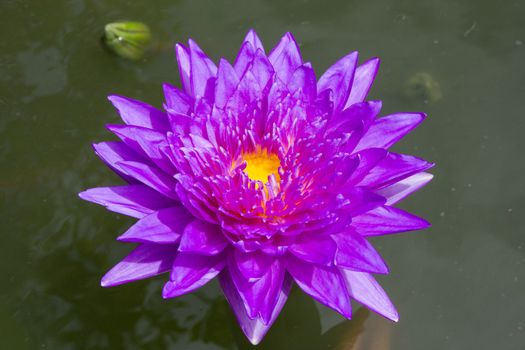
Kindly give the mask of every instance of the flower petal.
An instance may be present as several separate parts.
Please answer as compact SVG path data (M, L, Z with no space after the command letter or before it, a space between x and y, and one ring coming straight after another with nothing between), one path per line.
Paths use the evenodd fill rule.
M125 97L114 95L108 96L108 98L118 111L125 124L139 126L160 131L168 131L170 129L167 117L165 113L149 105L142 102Z
M186 208L197 218L207 222L218 223L217 218L217 213L213 209L212 205L208 202L208 198L199 191L198 193L196 188L191 189L185 188L184 189L184 185L179 182L176 187L176 191L179 196L181 201ZM179 179L184 182L186 181L184 177L180 177ZM184 184L187 186L191 186L191 182L188 181L188 184Z
M160 244L175 244L180 240L182 233L187 224L194 218L184 207L179 206L160 210L144 217L132 226L123 234L116 239L125 242L155 243Z
M349 213L352 217L356 216L385 204L385 198L382 196L366 188L362 187L357 187L349 186L350 188L346 194L345 198L349 201L349 205L345 206L345 211Z
M338 268L315 265L305 262L291 255L287 255L286 260L286 269L292 276L295 281L303 291L311 296L322 304L335 310L347 318L351 318L351 308L350 299L342 276Z
M233 252L233 257L235 261L235 264L239 271L244 277L247 280L252 282L260 278L267 272L269 267L275 259L275 257L264 253L259 250L252 252L245 252L239 249L235 249Z
M266 324L258 317L251 319L248 315L244 303L237 290L228 271L223 271L219 276L219 280L224 294L230 305L240 325L242 330L250 342L254 345L258 345L276 319L285 303L292 285L292 281L289 276L285 276L284 281L278 295L278 298L268 323Z
M374 311L388 319L397 322L399 318L397 311L385 292L373 277L373 276L367 273L358 272L342 269L342 274L345 278L348 291L351 297L364 305Z
M237 57L234 64L234 68L238 76L241 77L245 74L248 68L253 69L257 57L264 57L270 66L272 65L269 62L264 53L264 48L260 40L254 30L252 28L247 34L242 44ZM273 68L270 69L273 71Z
M389 272L388 268L384 261L379 254L368 241L359 235L349 230L333 235L332 236L337 245L337 251L335 260L337 265L358 271L385 274Z
M190 113L190 110L193 105L193 102L190 96L180 90L176 87L166 83L163 83L163 89L165 100L164 109L168 112L172 112L186 114Z
M215 89L215 105L220 108L224 108L227 102L236 90L239 83L239 79L234 69L225 59L220 59Z
M103 187L89 189L83 192L79 193L79 198L105 206L108 210L137 218L141 218L163 208L172 207L176 202L160 194L156 191L144 185L129 185L125 186Z
M341 135L345 133L351 133L357 130L364 130L369 126L379 113L382 107L381 101L368 101L354 104L348 108L339 113L337 113L330 119L327 131L328 136L337 135ZM360 142L359 138L356 142ZM345 149L349 149L348 145Z
M379 148L370 148L361 151L355 154L358 158L359 162L357 166L353 172L348 182L348 184L354 185L359 183L370 171L373 168L378 164L386 157L388 153L385 149Z
M381 148L389 148L407 134L419 125L427 116L423 113L399 113L380 118L375 121L363 136L356 147L356 151L368 148L376 147Z
M316 79L315 74L310 64L307 63L302 65L296 69L288 83L288 88L294 97L306 102L313 102L316 98Z
M175 47L176 54L179 71L180 77L181 77L181 81L184 91L193 97L193 93L191 87L190 79L191 73L191 69L190 54L188 48L181 43L177 43Z
M193 40L189 39L189 47L191 67L190 83L194 98L208 96L207 92L214 87L212 84L217 72L217 68L216 66Z
M244 302L248 315L251 319L260 317L264 324L268 324L278 301L279 294L283 284L285 274L285 270L283 265L279 259L274 259L261 277L253 281L247 280L240 272L237 267L234 259L229 259L228 269L239 294Z
M390 234L401 232L424 229L429 227L430 223L423 219L397 208L386 206L381 206L358 216L352 218L352 225L358 233L364 236L370 236Z
M152 166L137 162L129 161L124 161L117 164L124 169L127 174L162 194L174 200L178 200L178 197L175 191L176 181L175 179L167 175L158 169Z
M135 161L148 162L147 160L122 142L116 141L109 142L102 142L92 145L96 155L114 171L129 183L138 183L138 181L129 176L117 163L123 161Z
M224 236L220 227L220 226L211 224L198 220L194 220L185 227L181 240L179 248L180 252L208 255L215 255L221 252L228 244L228 242Z
M241 77L243 76L253 60L255 52L255 50L250 42L246 41L241 45L237 58L234 63L234 68L238 76Z
M372 85L377 73L379 66L380 62L379 58L372 58L357 67L355 72L353 81L348 98L345 104L345 108L347 108L353 104L358 103L364 101Z
M422 159L412 156L394 153L391 152L376 166L370 170L366 176L359 182L358 186L365 186L369 188L379 189L400 181L415 174L426 170L435 165Z
M254 55L253 61L250 67L250 71L253 75L258 83L261 90L262 91L268 88L271 79L275 72L272 65L262 50L258 49Z
M107 125L108 130L109 130L115 134L129 147L150 159L160 168L168 174L174 175L177 171L163 150L169 149L165 134L157 131L141 127L122 125Z
M315 264L328 265L333 264L336 250L336 245L329 235L321 236L317 234L315 235L302 235L288 248L291 253L302 260Z
M115 266L102 278L101 283L102 287L110 287L150 277L169 271L171 267L176 254L176 246L170 245L142 244L134 249L131 253Z
M170 298L182 295L190 292L203 286L220 273L226 263L223 255L208 256L191 254L180 252L174 260L169 282L168 280L163 289L163 298Z
M256 32L252 29L250 29L246 35L243 42L249 42L254 49L255 50L261 49L264 54L264 48L262 43Z
M295 70L302 64L302 60L299 48L296 41L291 33L286 33L277 45L271 52L268 57L275 70L276 74L283 83L287 83Z
M398 202L407 196L416 191L428 183L433 178L433 174L423 172L411 176L389 186L383 188L375 192L386 198L386 205L392 205Z
M343 109L348 98L354 77L355 68L356 68L358 57L358 52L352 52L338 61L327 70L320 78L317 86L320 93L326 90L331 90L332 92L334 107L334 112L337 112Z
M254 76L252 72L248 70L241 79L234 94L230 98L227 103L226 108L236 111L242 110L244 106L249 105L256 101L260 94L260 90L259 85ZM234 116L237 120L236 122L245 115L241 113L241 114Z

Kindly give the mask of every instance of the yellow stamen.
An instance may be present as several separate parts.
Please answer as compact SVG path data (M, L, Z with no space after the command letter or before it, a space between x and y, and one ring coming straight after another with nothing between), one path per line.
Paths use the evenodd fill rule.
M264 184L268 183L268 178L272 173L275 177L277 182L281 181L278 171L280 164L278 156L274 153L268 153L267 150L258 149L254 152L250 153L243 153L242 156L243 160L246 161L247 165L244 171L248 176L251 180L260 181Z

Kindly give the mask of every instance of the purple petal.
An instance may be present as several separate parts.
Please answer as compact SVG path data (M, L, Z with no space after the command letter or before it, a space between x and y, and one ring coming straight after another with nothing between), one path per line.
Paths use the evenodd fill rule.
M312 68L309 64L304 64L297 68L290 79L288 83L288 88L291 93L297 98L307 102L313 102L316 97L316 79L315 74Z
M237 58L234 63L234 68L238 76L242 77L252 62L254 57L255 51L251 43L246 41L241 45Z
M380 62L379 58L372 58L357 67L355 72L353 81L348 98L345 104L345 108L347 108L353 104L358 103L364 101L372 85L377 73L379 66Z
M292 34L290 33L286 33L277 45L271 52L268 57L275 70L276 74L283 83L287 83L295 70L302 64L302 60L298 46Z
M193 105L193 102L190 96L183 92L178 89L178 88L164 82L163 88L165 99L165 103L164 107L168 112L172 112L186 114L190 113L190 110Z
M342 274L346 281L348 291L351 297L364 305L374 311L388 319L397 322L399 318L397 311L385 292L373 277L373 276L367 273L358 272L342 269Z
M423 219L397 208L386 206L382 206L358 216L352 218L352 225L358 233L364 236L369 236L382 235L408 231L425 229L430 226L430 223Z
M144 185L130 185L126 186L104 187L89 189L83 192L79 193L79 198L105 206L108 210L137 218L141 218L161 209L174 206L176 202L164 196Z
M247 34L242 44L237 57L235 61L234 66L236 72L239 77L242 77L245 73L247 69L251 66L253 71L253 65L256 65L255 60L259 57L263 56L270 66L271 65L266 57L262 43L253 29L247 33ZM273 68L270 69L273 71Z
M348 199L350 203L345 207L345 211L347 211L352 217L376 208L385 204L385 199L382 195L377 194L366 188L349 186L350 187L349 192L346 193L346 199Z
M187 135L191 133L196 134L202 133L202 121L195 118L189 115L175 112L169 112L168 115L173 132L174 133L169 132L166 134L168 139L169 139L168 143L171 146L178 143L173 141L182 135ZM167 156L171 153L165 152ZM174 152L174 150L171 151Z
M254 50L258 50L259 48L264 54L264 49L263 45L256 32L252 29L250 29L246 35L244 41L242 42L249 42L254 49Z
M107 97L118 111L123 121L129 125L139 126L160 131L168 131L170 129L167 117L165 113L149 105L139 101L124 97L115 95Z
M259 85L260 89L263 90L267 88L271 79L275 72L272 65L262 50L257 50L255 53L252 64L250 68L250 71L254 76Z
M225 59L220 59L215 89L215 105L220 108L223 109L227 102L236 90L239 83L239 79L233 67Z
M214 150L214 147L212 143L208 140L207 139L196 134L190 134L189 137L190 138L195 149L205 150L212 151Z
M373 167L358 185L377 189L385 187L411 176L416 173L424 171L432 167L433 164L419 158L412 156L394 153L390 152L377 166Z
M262 277L268 270L269 266L272 264L276 257L271 256L260 251L260 250L252 252L244 252L236 248L233 253L235 264L239 271L244 277L247 280L252 282L257 279Z
M183 253L179 253L173 263L172 271L170 277L170 281L165 284L163 291L163 298L170 298L182 295L190 292L203 286L220 273L226 263L223 255L208 256Z
M110 287L150 277L169 271L173 263L176 253L176 246L170 245L142 244L134 249L131 253L115 266L102 278L101 283L102 287Z
M154 163L168 174L172 175L178 172L163 150L168 149L169 147L164 133L141 127L122 125L107 125L108 130L109 130L118 136L127 146L151 159Z
M315 105L319 111L319 115L325 114L329 115L333 112L332 91L330 90L326 90L322 92L318 91L317 95L317 99Z
M195 220L185 227L179 247L179 251L189 253L208 255L215 255L224 250L228 244L228 242L224 236L220 227L220 226L197 220Z
M428 183L433 178L433 174L423 172L413 175L387 187L381 189L377 191L378 194L386 198L386 205L392 205L398 202L407 196L416 191Z
M370 127L364 135L356 147L356 151L368 148L376 147L379 148L389 148L421 123L426 117L426 115L422 113L400 113L383 117L376 120Z
M335 310L347 318L351 318L351 307L349 295L346 289L345 282L338 268L310 264L288 254L286 258L286 269L292 276L295 281L303 291L311 296L322 304Z
M355 130L363 129L368 126L379 113L381 109L382 105L381 101L369 101L355 104L341 112L334 115L334 116L329 122L327 133L330 134L341 135L345 133L351 133ZM360 139L355 141L360 143Z
M133 183L137 183L138 181L130 177L117 163L123 161L137 161L148 162L143 157L122 142L116 141L109 142L102 142L97 144L93 144L93 147L96 154L103 162L120 176L128 182Z
M173 207L160 210L144 217L132 226L123 234L117 238L119 241L128 242L152 243L163 244L174 244L178 242L186 225L193 220L193 216L183 207Z
M207 91L210 89L211 79L215 77L217 73L217 67L200 48L191 38L189 41L189 46L191 65L191 71L190 80L194 98L207 96Z
M228 269L239 294L243 301L249 317L254 318L260 317L264 324L268 324L278 301L279 296L283 283L285 274L285 270L283 265L279 259L274 259L262 276L254 281L249 281L239 272L234 259L230 259Z
M256 80L254 75L248 70L241 79L234 94L230 98L227 103L226 107L230 108L234 111L241 109L246 105L249 105L257 100L260 96L260 90L258 82Z
M182 44L178 43L175 47L176 55L178 64L179 72L181 79L182 85L185 92L192 96L193 94L191 87L190 79L191 73L191 69L190 54L188 49Z
M321 92L327 90L331 90L333 95L334 111L338 112L343 109L348 98L354 77L354 73L358 58L358 52L352 52L338 61L325 72L320 78L318 82L318 91Z
M179 196L181 201L186 208L197 218L209 222L214 223L218 223L216 210L215 212L212 206L209 205L207 198L203 198L202 194L200 193L190 192L186 189L185 190L181 183L178 183L176 187L176 191ZM179 180L183 181L187 181L184 177L180 177ZM187 182L191 186L191 180Z
M162 194L174 200L178 200L178 197L175 191L176 181L174 178L167 175L163 172L154 167L142 163L129 161L124 161L117 164L124 169L127 174Z
M358 158L359 162L357 167L352 174L347 184L358 184L370 171L373 168L387 156L388 152L381 148L371 148L362 151L356 154Z
M289 93L287 87L282 83L280 79L275 78L271 80L270 88L268 94L268 110L270 111L274 110L278 111L279 107L283 100Z
M336 264L340 266L358 271L385 274L389 272L388 268L383 260L378 253L369 242L358 234L357 234L349 230L341 233L332 235L332 238L337 242Z
M329 265L334 262L334 260L336 249L336 243L328 236L310 235L305 238L306 234L301 236L288 248L290 252L300 259L311 263L325 265Z
M292 285L292 281L290 277L286 276L279 292L278 299L268 323L266 324L258 317L251 319L248 315L244 303L235 286L230 275L227 271L225 271L219 275L220 283L225 296L233 310L242 330L250 342L254 345L258 345L276 319L285 303Z

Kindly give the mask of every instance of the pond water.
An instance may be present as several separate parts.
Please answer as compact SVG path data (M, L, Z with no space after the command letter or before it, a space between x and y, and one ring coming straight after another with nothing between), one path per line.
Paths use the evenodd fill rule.
M383 60L371 97L383 100L384 112L425 110L430 116L425 123L397 146L396 151L415 154L436 163L434 181L400 206L432 221L433 227L425 231L373 239L393 272L379 279L400 312L400 323L394 324L355 305L355 320L345 321L295 289L281 315L258 349L403 349L525 349L525 192L524 179L525 119L525 2L472 0L338 1L291 0L287 1L148 1L54 0L26 1L3 0L0 4L0 210L1 216L0 349L250 349L215 282L195 293L165 302L160 296L164 277L109 289L99 287L100 276L132 248L114 240L134 221L78 199L79 190L120 182L94 155L89 144L112 138L103 125L118 122L118 117L105 97L113 92L161 105L163 81L179 84L172 43L192 37L214 58L234 58L246 30L255 27L268 48L286 31L292 31L300 43L304 59L311 60L318 74L346 52L359 49L362 60L376 55ZM144 60L133 62L120 59L101 49L99 39L105 24L122 18L148 22L158 45ZM423 88L406 85L424 81Z

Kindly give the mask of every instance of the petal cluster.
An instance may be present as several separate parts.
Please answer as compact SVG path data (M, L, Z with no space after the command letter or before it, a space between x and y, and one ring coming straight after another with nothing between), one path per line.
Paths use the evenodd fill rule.
M433 176L425 172L433 164L413 156L389 152L389 148L424 120L424 113L400 113L379 117L382 102L365 100L378 70L379 61L376 57L358 65L358 53L353 52L343 57L318 78L310 63L303 61L296 41L288 32L268 54L254 31L249 31L233 64L222 58L217 65L190 39L187 45L176 44L176 53L183 88L164 84L165 100L162 111L142 102L119 96L109 96L125 124L106 126L121 140L94 144L95 153L126 181L126 185L90 189L80 194L81 198L103 205L112 211L137 218L137 222L117 240L139 244L134 250L103 277L102 286L112 286L169 272L170 277L163 290L163 298L175 297L193 291L217 276L222 288L246 336L254 344L259 342L277 317L294 282L316 300L349 318L352 314L350 300L354 299L387 318L397 321L399 314L372 275L389 273L386 265L366 237L422 229L429 223L392 205L428 183Z

